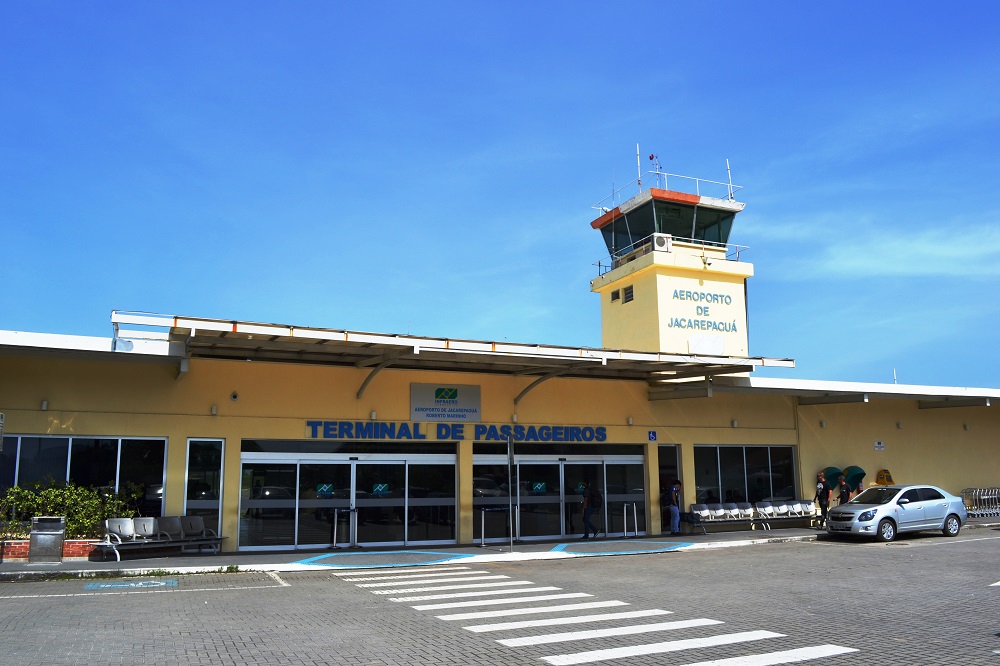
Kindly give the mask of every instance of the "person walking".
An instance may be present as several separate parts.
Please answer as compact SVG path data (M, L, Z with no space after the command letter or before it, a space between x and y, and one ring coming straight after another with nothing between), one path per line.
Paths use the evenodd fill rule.
M675 479L672 484L667 495L667 502L670 515L670 531L671 535L677 535L681 533L679 524L680 520L681 482Z
M832 488L825 478L825 474L821 471L817 475L816 495L814 499L818 502L820 509L820 515L819 528L821 529L825 527L830 502L832 498Z
M850 486L847 483L844 475L840 475L838 481L838 505L842 505L850 501L852 494Z
M589 539L591 534L596 538L599 530L593 524L591 519L593 515L600 507L601 502L596 495L595 491L592 490L590 482L585 480L581 482L582 488L582 501L581 505L582 515L582 521L584 533L581 539Z

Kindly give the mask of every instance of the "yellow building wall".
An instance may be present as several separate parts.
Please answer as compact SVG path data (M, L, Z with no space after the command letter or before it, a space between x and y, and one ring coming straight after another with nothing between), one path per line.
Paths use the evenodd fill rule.
M753 274L753 266L747 262L727 261L724 249L689 246L678 243L671 252L650 252L620 266L592 281L591 289L600 295L602 314L602 346L606 348L684 354L749 356L745 290L745 280ZM624 303L624 288L633 287L634 301ZM610 295L617 290L621 297L613 301Z
M370 370L287 364L192 359L188 372L178 377L178 366L125 359L106 361L0 355L0 411L6 414L6 434L168 438L165 512L172 514L183 512L188 438L225 439L222 531L229 537L224 548L235 549L239 522L240 450L242 439L309 439L306 420L367 420L373 410L380 421L408 422L410 383L475 384L481 386L483 422L510 424L516 412L519 425L605 425L608 443L642 444L646 452L647 530L659 534L657 446L678 446L685 507L694 501L694 446L699 445L796 445L801 496L812 497L816 470L829 466L861 465L872 479L879 468L888 468L897 482L931 482L957 493L965 487L1000 485L1000 457L997 452L1000 418L992 408L918 409L915 400L876 400L867 404L799 406L793 396L717 392L713 398L650 401L645 383L603 380L552 379L536 386L515 408L513 400L534 377L383 370L371 382L360 400L355 396ZM471 543L473 530L471 427L467 427L467 439L458 446L459 541ZM884 451L875 451L875 441L885 442ZM530 453L530 442L519 447L519 452Z
M967 407L920 409L916 400L877 399L866 403L798 406L800 454L803 484L814 483L816 472L832 465L840 469L855 464L866 471L865 486L872 485L879 469L888 469L895 483L930 483L956 494L969 487L992 487L1000 485L1000 412L994 407ZM875 442L882 442L884 447L877 447Z

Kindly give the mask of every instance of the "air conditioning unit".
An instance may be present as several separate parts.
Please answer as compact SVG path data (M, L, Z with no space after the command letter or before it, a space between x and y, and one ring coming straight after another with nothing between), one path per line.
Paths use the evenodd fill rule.
M652 236L652 245L654 251L660 251L671 252L672 236L669 234L654 233Z

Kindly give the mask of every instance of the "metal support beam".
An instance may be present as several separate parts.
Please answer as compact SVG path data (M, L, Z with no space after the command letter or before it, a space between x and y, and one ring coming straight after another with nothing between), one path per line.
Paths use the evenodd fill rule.
M991 403L989 398L947 398L940 400L922 400L918 402L919 409L945 408L962 407L989 407Z
M665 389L663 388L651 388L648 392L648 400L670 400L674 399L707 398L713 397L713 388L710 380L707 379L703 382L691 382L679 385L684 388Z
M593 364L589 362L585 363L575 364L553 370L540 377L530 384L516 396L513 402L515 406L520 402L523 397L537 386L547 380L565 374L581 367L588 367Z
M801 406L808 405L831 404L864 403L869 403L869 396L867 393L855 394L844 393L846 394L829 394L821 396L800 396L797 403Z
M379 372L393 363L397 359L393 359L384 361L372 369L372 370L362 384L357 393L356 398L360 400L368 385Z

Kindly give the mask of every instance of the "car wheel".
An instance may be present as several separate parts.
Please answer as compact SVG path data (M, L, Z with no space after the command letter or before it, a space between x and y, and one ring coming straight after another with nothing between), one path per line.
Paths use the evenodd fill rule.
M951 513L945 520L943 528L943 535L950 537L954 537L958 535L960 531L961 525L959 518L955 515Z
M896 528L894 523L888 519L884 519L879 523L877 536L879 541L886 542L892 542L896 535Z

